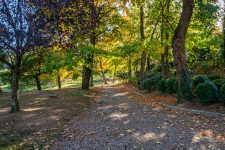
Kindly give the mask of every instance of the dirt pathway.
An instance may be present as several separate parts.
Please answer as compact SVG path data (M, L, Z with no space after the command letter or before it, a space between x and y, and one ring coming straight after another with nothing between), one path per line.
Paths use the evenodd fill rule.
M100 101L103 103L96 104L91 108L80 118L73 120L66 130L65 136L55 143L52 149L65 150L83 149L116 150L131 149L164 150L171 149L176 150L191 149L214 150L218 149L222 150L225 149L225 120L219 120L215 122L209 118L207 119L202 119L195 115L186 115L165 110L160 110L131 101L127 97L127 93L120 93L115 88L109 87L102 92Z

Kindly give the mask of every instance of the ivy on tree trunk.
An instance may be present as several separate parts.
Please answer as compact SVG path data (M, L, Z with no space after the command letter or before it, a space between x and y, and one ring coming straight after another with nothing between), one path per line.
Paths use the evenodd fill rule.
M193 12L194 4L194 0L182 0L183 2L182 13L177 27L175 30L175 32L172 41L173 52L175 68L176 68L176 74L178 82L178 94L177 92L178 98L178 103L183 103L185 99L191 99L191 90L190 79L186 61L185 50L185 41L186 35L191 19Z

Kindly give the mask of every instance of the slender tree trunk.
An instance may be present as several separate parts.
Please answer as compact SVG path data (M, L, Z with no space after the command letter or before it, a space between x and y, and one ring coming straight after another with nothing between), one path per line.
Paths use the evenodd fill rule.
M59 74L58 73L57 79L58 89L61 89L61 78Z
M2 91L1 86L0 85L0 94L4 93Z
M224 65L225 67L225 15L224 15L223 20L223 53ZM224 14L225 14L225 7L224 9Z
M167 43L165 46L164 56L165 60L164 58L165 63L164 68L165 66L164 73L165 78L166 80L169 76L169 46ZM168 20L170 18L168 18L170 10L170 6L171 0L167 0L167 5L166 14L165 14L167 17ZM169 33L168 29L169 25L167 22L166 26L167 30L166 28L165 39L165 41L168 42L169 40Z
M11 112L14 112L12 113L20 111L19 100L19 92L18 94L19 86L20 70L20 65L16 65L14 68L14 70L12 70L12 83L11 98Z
M141 62L140 75L141 82L142 81L143 81L145 77L145 70L146 58L146 54L144 49L142 52ZM140 35L142 40L146 39L145 38L144 33L144 9L142 5L140 8Z
M40 80L38 75L35 75L36 84L37 86L37 90L40 91L42 90Z
M150 58L148 54L147 59L146 73L147 71L148 73L151 69Z
M165 59L165 75L164 75L166 79L169 77L169 45L167 44L166 43L164 55ZM166 41L169 41L169 34L167 31L166 36Z
M107 84L107 80L106 82L104 67L103 69L101 58L99 62L100 64L100 66L102 77L104 84Z
M94 86L94 75L92 70L90 81L90 86Z
M190 99L191 97L191 90L189 73L187 67L185 52L185 39L189 24L190 24L191 19L193 12L194 4L194 0L182 0L183 2L182 13L177 27L174 34L172 42L173 52L175 68L176 68L176 74L178 82L178 103L183 103L185 99Z
M132 76L131 62L131 57L129 55L128 60L128 78L131 78Z
M112 81L114 84L116 76L117 65L115 65L114 70L113 77L113 81Z

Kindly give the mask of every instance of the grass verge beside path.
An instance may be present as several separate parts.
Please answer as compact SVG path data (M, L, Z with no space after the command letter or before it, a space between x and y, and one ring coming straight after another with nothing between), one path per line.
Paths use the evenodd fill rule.
M60 136L63 131L64 127L71 119L81 114L84 110L88 108L95 99L96 97L96 91L91 90L87 91L84 91L77 88L69 88L71 89L53 90L43 91L37 92L39 91L30 92L21 94L20 100L21 112L13 114L8 113L9 109L9 102L10 94L6 93L1 95L0 100L0 149L8 150L15 149L19 149L23 150L28 149L44 149L48 148L48 144L55 139Z

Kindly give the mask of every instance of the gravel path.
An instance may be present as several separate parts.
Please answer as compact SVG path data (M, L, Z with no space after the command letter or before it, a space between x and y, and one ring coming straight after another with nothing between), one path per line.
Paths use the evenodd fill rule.
M123 150L127 149L168 150L201 149L204 150L225 150L225 120L219 120L215 122L210 119L199 119L197 115L186 115L165 110L160 110L134 102L128 99L126 93L121 93L113 88L109 87L102 92L101 97L101 103L93 105L81 118L75 120L69 125L64 137L63 137L56 142L52 148L56 150L73 150L75 149L90 150L94 149L99 150Z

